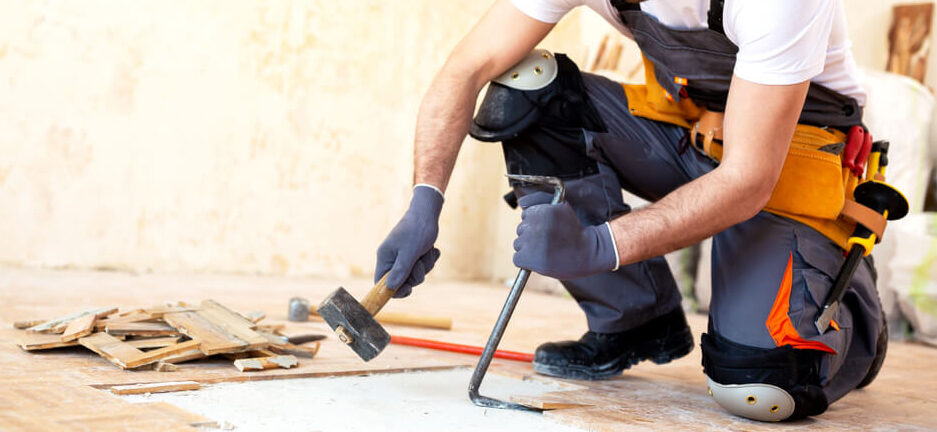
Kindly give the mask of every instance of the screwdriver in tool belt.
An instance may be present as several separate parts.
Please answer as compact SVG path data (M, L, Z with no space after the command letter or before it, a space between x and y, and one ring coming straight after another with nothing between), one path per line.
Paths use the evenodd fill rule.
M888 162L887 158L888 142L883 141L874 143L871 148L867 177L868 180L858 185L853 194L856 201L882 215L885 219L894 220L904 217L908 211L908 203L905 197L895 188L876 179L876 175L883 175ZM822 334L829 328L862 257L870 254L877 239L876 233L860 223L856 223L856 227L847 242L849 252L836 277L832 287L815 322L816 329Z

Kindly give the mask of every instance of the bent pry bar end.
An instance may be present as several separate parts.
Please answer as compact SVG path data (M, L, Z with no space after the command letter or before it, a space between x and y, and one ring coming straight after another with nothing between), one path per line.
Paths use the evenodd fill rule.
M474 404L483 407L541 412L542 409L527 406L512 402L503 401L485 396L479 394L479 388L483 379L486 374L498 345L530 275L530 270L520 269L477 365L474 371L469 384L469 397ZM516 175L512 174L507 176L514 180L537 184L554 186L554 193L552 204L557 204L563 201L565 197L565 185L559 178L547 176Z

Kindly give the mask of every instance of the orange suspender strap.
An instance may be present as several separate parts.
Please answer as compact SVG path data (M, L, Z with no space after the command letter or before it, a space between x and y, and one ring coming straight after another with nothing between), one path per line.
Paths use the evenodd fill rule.
M796 349L811 349L825 352L836 355L836 351L822 342L803 339L797 331L788 314L793 280L792 273L793 258L791 254L774 303L765 323L770 335L778 347L789 345Z

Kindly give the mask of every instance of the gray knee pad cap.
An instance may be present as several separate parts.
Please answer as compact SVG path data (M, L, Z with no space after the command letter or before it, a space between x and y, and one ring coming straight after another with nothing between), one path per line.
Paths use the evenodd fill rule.
M774 385L757 383L753 384L730 384L726 385L720 384L707 377L707 381L710 394L720 406L732 414L751 419L762 421L781 421L787 419L795 412L795 400L788 392Z

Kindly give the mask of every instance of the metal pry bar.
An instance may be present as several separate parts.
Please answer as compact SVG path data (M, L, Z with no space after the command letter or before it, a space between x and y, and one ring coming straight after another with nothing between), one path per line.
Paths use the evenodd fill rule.
M469 383L469 398L476 406L504 409L512 409L528 411L542 412L542 409L530 407L512 402L504 401L485 396L479 394L479 389L482 381L487 372L495 352L531 273L529 269L520 269L490 336ZM559 178L547 176L519 175L511 174L507 176L511 179L534 184L549 185L554 186L553 204L561 203L565 198L565 185Z

